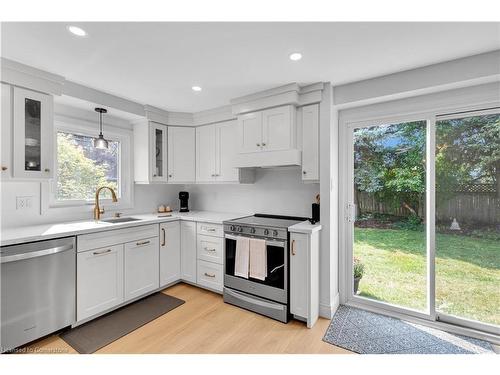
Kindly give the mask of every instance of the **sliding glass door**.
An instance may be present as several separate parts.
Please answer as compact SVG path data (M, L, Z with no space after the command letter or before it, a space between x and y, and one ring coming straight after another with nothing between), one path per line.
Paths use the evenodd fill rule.
M495 326L500 325L500 122L500 113L496 111L485 111L477 113L462 114L437 117L436 126L436 152L435 160L436 208L435 212L436 230L436 307L438 318L486 329L494 327L481 327L475 322Z
M367 305L432 320L440 320L499 334L500 314L500 114L499 109L442 116L431 114L391 121L378 121L349 124L346 136L348 154L346 175L349 185L345 200L346 239L349 302L359 305Z

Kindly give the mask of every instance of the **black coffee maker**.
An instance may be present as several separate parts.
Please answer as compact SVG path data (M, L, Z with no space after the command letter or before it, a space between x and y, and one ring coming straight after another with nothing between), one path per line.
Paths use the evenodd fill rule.
M182 191L180 192L179 193L180 207L179 212L189 212L188 203L189 197L189 193L185 191Z

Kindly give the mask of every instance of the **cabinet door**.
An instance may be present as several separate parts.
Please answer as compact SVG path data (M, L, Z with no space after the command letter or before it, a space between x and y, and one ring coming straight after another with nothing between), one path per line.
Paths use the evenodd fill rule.
M294 124L295 114L294 116L295 110L292 106L283 106L262 111L262 127L263 131L262 144L264 151L286 150L295 147L295 128Z
M290 255L290 310L292 314L305 318L308 318L308 297L309 293L308 268L308 247L309 245L308 236L305 234L292 233L290 238L291 242Z
M196 241L196 223L192 222L182 221L180 225L181 225L181 279L194 283L196 283L196 266L197 262Z
M180 266L181 262L180 257L180 224L179 220L174 222L164 223L160 224L160 286L164 286L174 282L180 279Z
M126 301L140 296L159 287L159 246L157 237L150 238L131 242L125 244L124 253L124 297Z
M216 176L216 125L200 126L196 128L196 182L210 182L215 180Z
M151 123L150 128L150 142L151 172L151 181L163 182L167 182L167 128L166 126L154 123Z
M14 136L13 147L13 173L14 177L23 178L52 178L53 174L53 100L52 96L16 87L14 88L13 105Z
M192 127L168 127L168 181L174 183L195 182L195 162L196 158L195 141L195 129Z
M0 165L1 169L0 173L2 180L9 178L11 175L12 164L11 166L11 146L12 138L11 140L12 124L12 109L11 107L12 103L11 86L3 83L1 85L1 146L1 158Z
M217 163L216 170L216 177L217 181L226 182L237 182L239 179L239 169L234 167L234 161L237 151L237 125L235 121L224 122L216 126L216 159Z
M123 245L116 245L109 247L91 250L77 254L77 321L93 316L122 303L124 299L123 286Z
M316 103L315 105L306 106L302 108L302 178L304 181L311 180L309 181L319 180L319 107Z
M262 150L262 112L254 112L238 116L238 144L239 148L237 152L242 153L256 152Z

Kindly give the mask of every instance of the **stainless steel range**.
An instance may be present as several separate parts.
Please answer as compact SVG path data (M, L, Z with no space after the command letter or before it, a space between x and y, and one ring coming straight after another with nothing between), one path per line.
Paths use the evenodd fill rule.
M262 314L286 323L289 319L289 236L288 227L305 220L305 218L257 214L255 215L224 222L225 245L224 268L224 286L223 297L225 302ZM265 239L267 259L267 277L263 280L250 277L246 278L235 275L236 248L238 239L243 237Z

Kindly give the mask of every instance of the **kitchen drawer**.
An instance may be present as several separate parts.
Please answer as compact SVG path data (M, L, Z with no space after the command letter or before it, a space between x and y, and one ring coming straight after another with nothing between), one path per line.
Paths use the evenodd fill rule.
M198 259L215 263L219 264L223 264L223 239L218 237L214 237L203 235L197 235L197 255Z
M217 291L222 293L223 287L223 267L221 264L217 264L200 260L199 260L197 264L197 284L200 286L209 288Z
M120 244L137 240L137 239L146 238L157 237L159 232L159 228L158 224L150 224L141 226L98 232L77 236L77 251L79 252L104 247L108 247L116 244Z
M223 237L223 225L219 224L214 224L201 222L197 222L197 232L198 234L218 237Z

